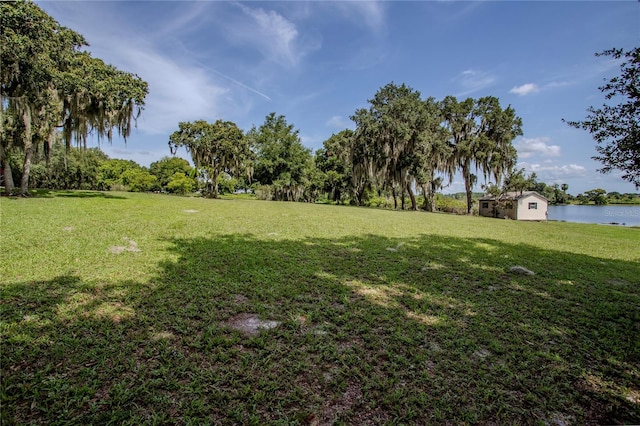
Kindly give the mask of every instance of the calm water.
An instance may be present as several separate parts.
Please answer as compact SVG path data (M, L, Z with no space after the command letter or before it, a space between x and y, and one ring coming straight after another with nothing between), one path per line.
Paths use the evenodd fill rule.
M594 223L606 224L615 223L627 226L640 226L640 206L636 205L629 206L617 205L596 206L590 205L565 205L561 206L549 206L548 211L548 219L571 222Z

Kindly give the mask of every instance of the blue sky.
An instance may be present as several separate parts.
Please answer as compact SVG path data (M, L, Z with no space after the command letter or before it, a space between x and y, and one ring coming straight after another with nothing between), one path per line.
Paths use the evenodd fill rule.
M504 1L461 2L455 1L393 2L339 1L318 2L120 1L38 1L39 5L59 22L85 35L93 55L126 71L135 72L150 84L150 93L136 129L126 143L115 139L112 145L102 144L102 149L113 158L132 159L145 166L169 154L168 139L180 121L229 119L245 130L260 125L271 111L282 114L299 130L303 144L315 151L331 134L354 126L348 117L365 105L378 89L389 82L404 83L420 92L424 98L497 96L504 107L511 104L522 119L524 135L513 142L519 152L519 165L548 183L567 183L573 195L599 186L609 191L636 192L634 186L619 179L619 173L603 175L595 171L601 165L589 158L595 154L595 144L588 133L568 127L561 119L584 119L588 105L601 105L605 99L596 87L619 72L619 63L593 54L614 47L630 49L640 42L640 2L632 1ZM465 186L459 177L444 192L461 192Z

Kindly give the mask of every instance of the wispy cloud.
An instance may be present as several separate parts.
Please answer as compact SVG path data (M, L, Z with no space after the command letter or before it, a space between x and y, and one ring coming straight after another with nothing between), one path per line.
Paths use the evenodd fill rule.
M587 174L587 170L584 166L576 164L556 165L545 165L537 163L530 163L522 162L517 165L529 172L535 172L538 176L539 180L544 181L555 181L559 179L564 179L568 178L585 176Z
M542 87L535 83L526 83L519 86L514 86L509 92L520 96L524 96L537 93L548 90L572 85L574 83L567 81L552 81L552 82L545 84Z
M235 79L216 70L198 61L193 61L197 64L203 68L208 70L225 79L230 81L235 84L266 99L266 100L271 101L272 99L267 95Z
M369 28L378 33L384 31L386 28L386 17L385 4L381 2L371 1L348 1L344 2L328 2L329 5L336 8L341 12L343 16L357 23L363 23Z
M560 155L561 149L559 145L553 145L549 144L550 138L546 137L528 138L523 137L518 140L515 145L518 152L518 156L521 158L529 158L535 155L539 155L548 157L550 156L554 157Z
M245 19L234 18L229 22L223 24L226 28L227 37L236 42L254 47L268 60L289 67L295 67L307 53L320 47L318 40L311 38L303 38L295 24L273 10L266 10L262 8L254 8L241 4L234 4L241 10Z
M349 128L353 127L353 122L349 119L346 118L339 115L335 115L331 117L325 123L327 127L337 129L342 129Z
M136 73L149 83L149 94L147 98L145 110L138 122L138 128L146 133L157 134L165 133L176 127L179 121L188 121L203 118L216 117L220 115L222 105L228 104L228 89L214 83L206 72L200 68L186 66L171 59L156 51L149 46L145 47L139 44L127 48L125 43L121 43L116 50L107 55L122 68Z
M460 73L454 78L454 82L459 86L462 91L455 96L464 96L484 89L492 85L496 80L495 76L487 72L479 70L469 69Z
M540 89L536 84L532 83L528 83L518 86L514 86L510 91L510 93L516 94L521 96L525 96L533 93L537 93L541 90Z
M99 13L92 7L80 7L64 3L55 3L51 5L66 19L63 24L78 30L86 36L91 44L90 49L93 55L113 64L120 69L137 74L149 84L149 94L145 101L145 109L138 121L137 126L139 131L150 134L165 134L174 130L179 121L188 121L201 118L208 119L221 116L223 105L227 113L235 103L230 97L230 89L215 81L211 74L200 66L188 65L178 57L172 56L165 43L167 39L160 37L154 40L148 39L143 29L126 25L115 33L120 17L118 11L119 3L98 2ZM193 18L196 8L175 19L176 28L184 28Z
M156 36L160 37L173 36L177 33L192 32L200 28L208 22L210 14L211 2L181 2L179 8L176 9L176 13L172 15L171 19L158 26L156 30L157 32Z

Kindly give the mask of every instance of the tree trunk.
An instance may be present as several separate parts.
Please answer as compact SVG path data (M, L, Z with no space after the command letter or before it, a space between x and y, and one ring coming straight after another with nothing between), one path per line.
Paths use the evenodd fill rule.
M30 142L27 147L25 144L25 158L24 162L20 188L20 196L28 196L28 188L30 168L33 151L33 147Z
M11 169L8 157L3 158L3 171L4 177L5 195L10 196L14 187L14 183Z
M467 214L471 214L472 208L472 182L471 184L472 177L468 166L463 167L463 174L465 182L465 188L467 203Z
M26 106L23 112L23 123L25 127L24 132L24 145L25 157L20 188L20 195L24 196L28 196L28 187L30 168L33 151L32 129L31 116L31 112L28 106Z
M392 187L392 195L394 202L394 210L397 210L398 205L397 204L397 198L395 188Z
M436 211L435 192L436 194L435 185L432 181L428 193L429 212L434 212Z
M409 183L407 183L407 191L409 195L411 202L411 210L416 211L417 209L417 205L415 196L413 192Z
M422 184L421 187L423 195L423 203L421 207L423 210L428 211L429 208L427 196L427 189L426 185Z
M11 195L14 185L13 178L9 161L8 151L3 146L4 141L0 140L0 167L2 167L2 172L3 182L1 183L5 188L5 195Z
M473 203L471 189L471 176L469 176L465 175L464 182L464 189L467 195L467 214L471 214L471 208L473 207Z

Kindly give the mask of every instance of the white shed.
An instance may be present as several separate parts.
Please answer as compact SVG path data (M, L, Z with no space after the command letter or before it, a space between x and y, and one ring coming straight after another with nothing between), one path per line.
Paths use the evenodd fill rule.
M534 191L525 191L521 193L517 192L509 192L497 198L491 195L487 195L479 199L479 213L481 216L501 218L508 218L516 220L534 220L538 221L547 219L548 201L545 197Z

